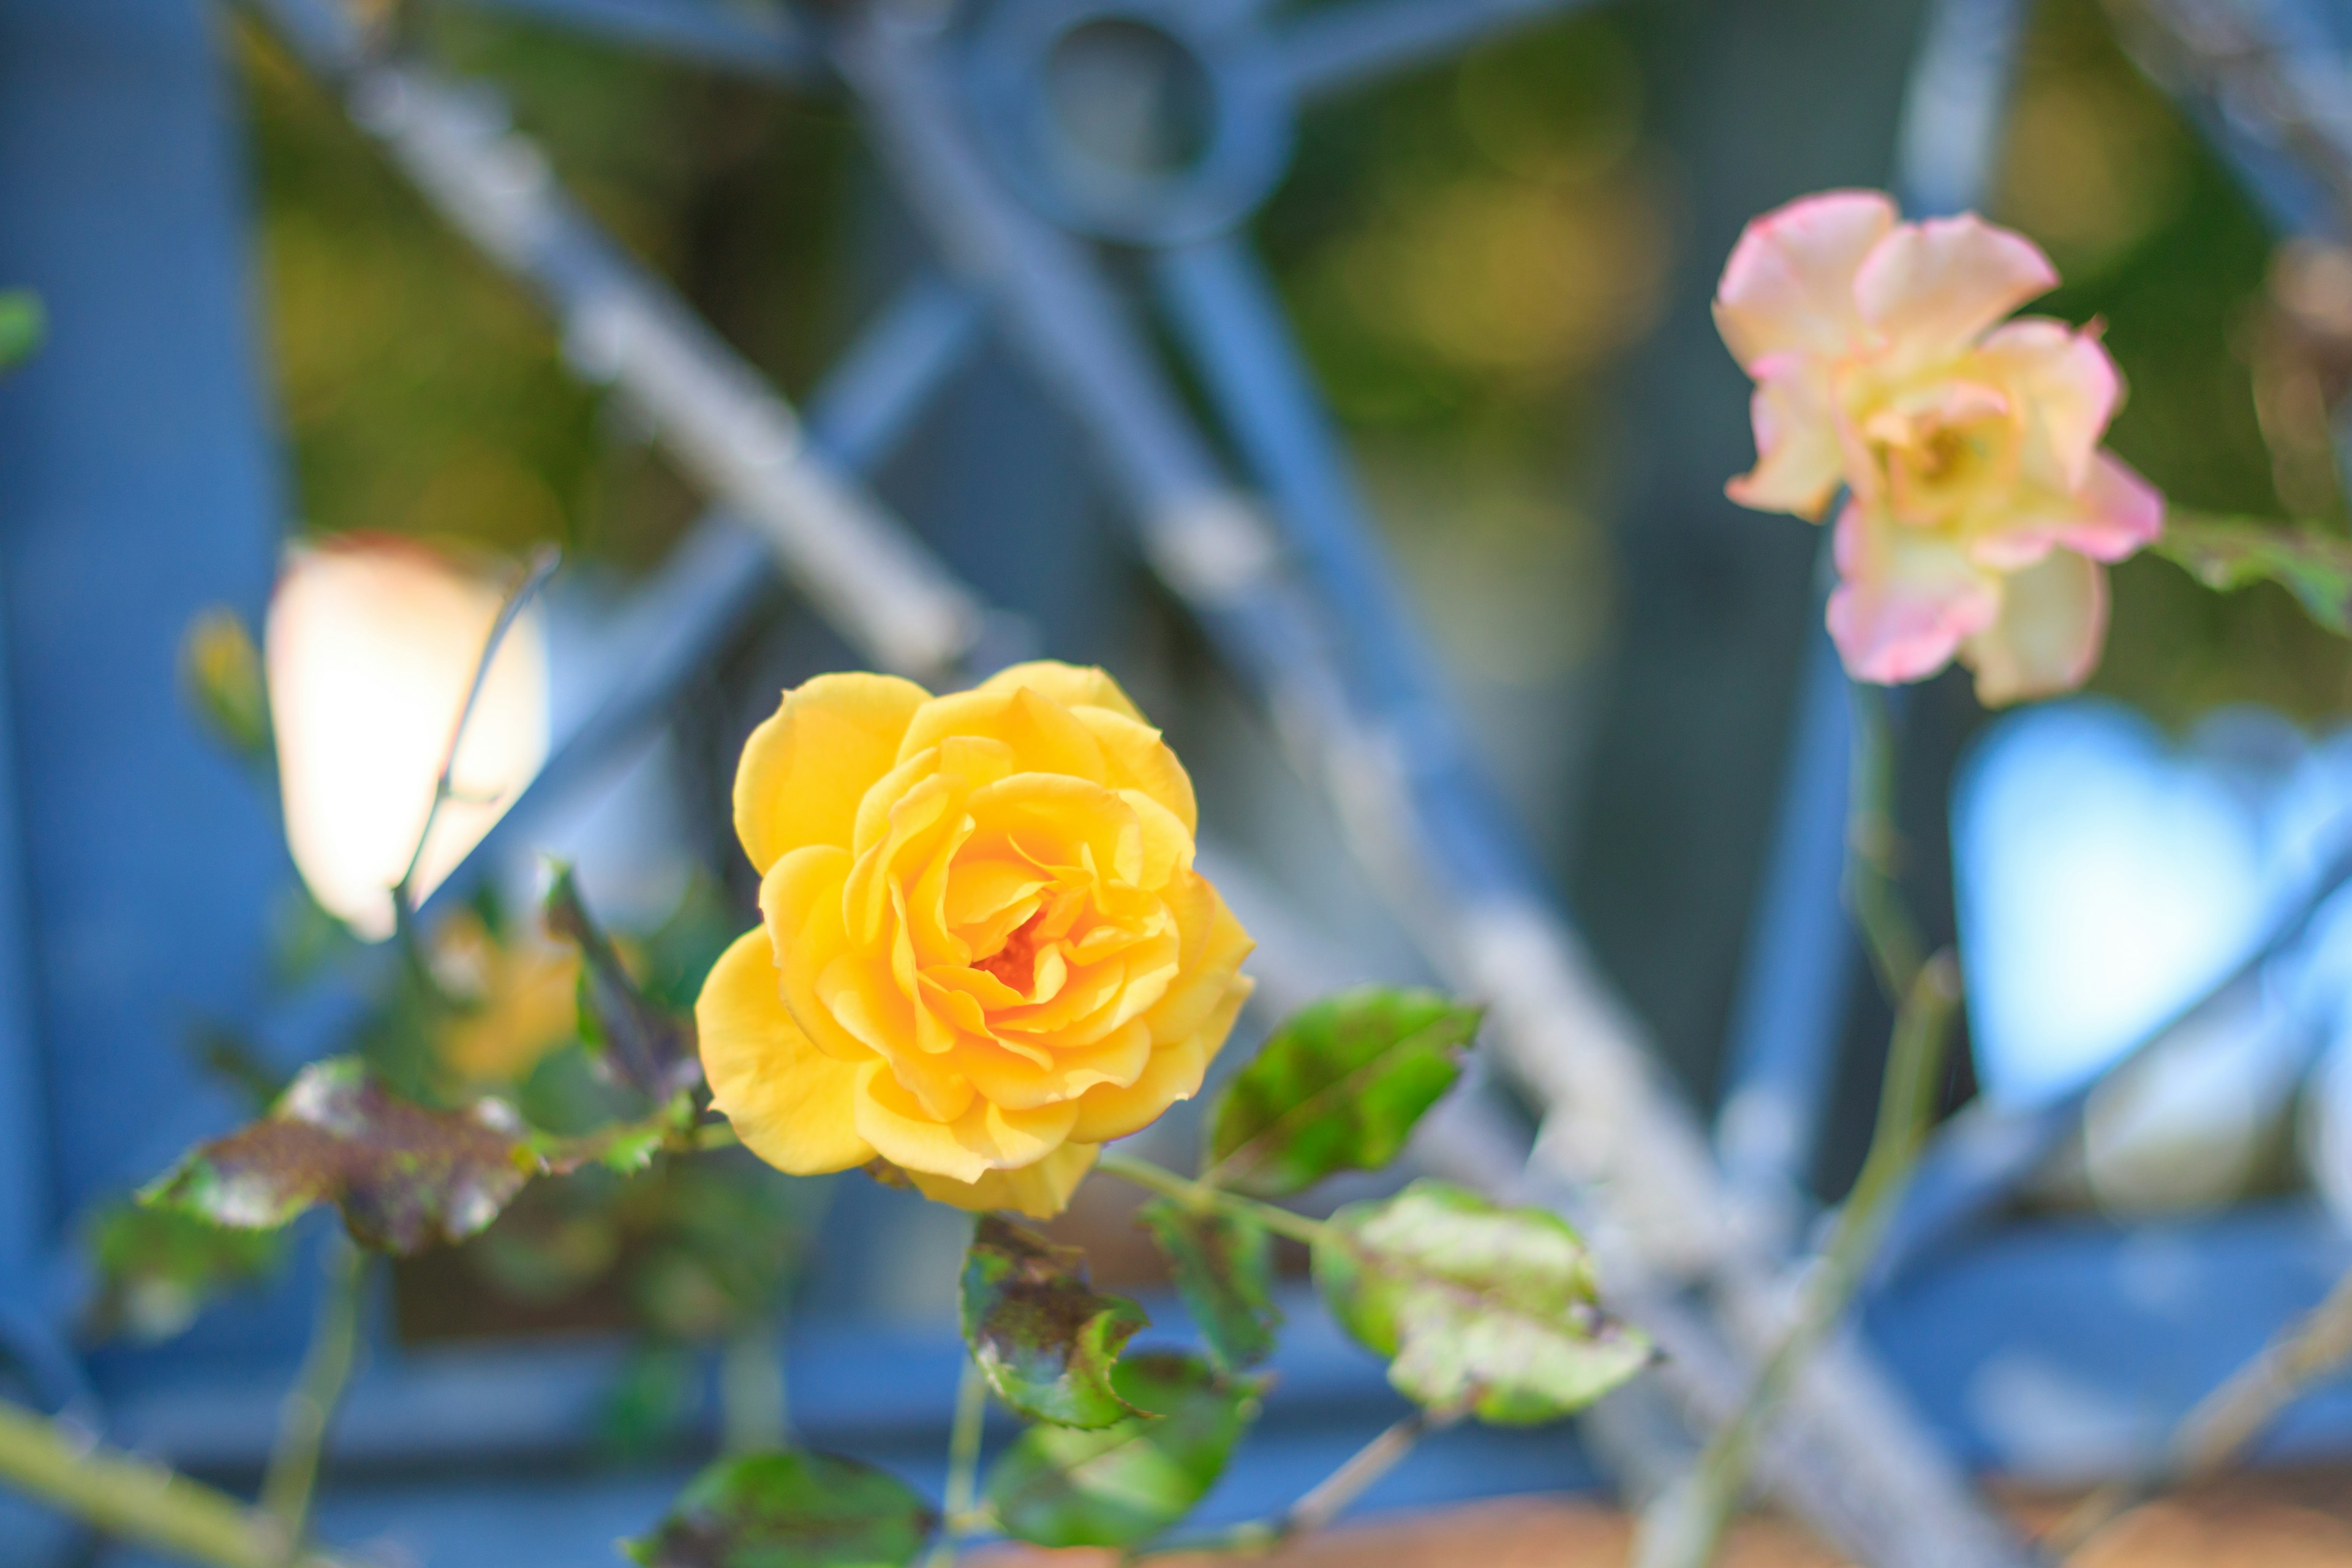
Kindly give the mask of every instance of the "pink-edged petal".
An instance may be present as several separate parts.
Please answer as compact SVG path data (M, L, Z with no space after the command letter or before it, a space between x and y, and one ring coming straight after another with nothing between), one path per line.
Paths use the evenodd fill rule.
M2076 689L2095 668L2103 644L2106 616L2105 574L2102 566L2069 550L2056 549L2036 564L2007 578L2000 615L1992 624L1963 643L1959 657L1976 672L1977 697L1990 708Z
M1751 421L1758 450L1756 468L1728 482L1725 492L1736 503L1759 510L1787 512L1817 521L1841 482L1843 458L1827 374L1812 363L1795 355L1776 355L1758 365L1759 383L1751 399Z
M1918 680L1943 668L1966 638L1990 625L2000 608L1998 578L1971 561L1965 550L1940 532L1905 527L1889 517L1874 516L1851 500L1837 519L1834 552L1842 581L1828 604L1828 626L1849 671L1856 679L1885 684Z
M2122 398L2121 374L2093 330L2077 331L2053 320L2031 318L2006 322L1986 336L1979 350L1990 374L2007 386L2024 410L2034 449L2029 459L2045 455L2056 471L2043 477L2070 489L2078 489L2089 479L2095 450Z
M2132 468L2108 452L2098 452L2078 497L2080 510L2056 536L2059 542L2095 560L2107 562L2122 560L2157 539L2162 531L2166 505L2163 494Z
M1801 198L1753 220L1746 226L1726 266L1714 305L1717 327L1736 359L1746 368L1770 354L1790 353L1826 357L1848 353L1864 336L1853 284L1863 259L1895 226L1896 208L1881 192L1834 191Z
M2010 515L1979 521L1966 547L1972 561L1990 570L2010 574L2041 563L2054 548L2064 547L2096 561L2112 562L2126 558L2154 540L2161 531L2165 503L2161 493L2121 460L2099 451L2081 490L2072 493L2029 486L2021 488L2012 499L2015 509Z
M2043 253L2026 237L1970 215L1897 226L1872 248L1855 273L1854 289L1863 320L1885 338L1895 363L1916 366L1958 353L2015 308L2056 285L2058 275Z

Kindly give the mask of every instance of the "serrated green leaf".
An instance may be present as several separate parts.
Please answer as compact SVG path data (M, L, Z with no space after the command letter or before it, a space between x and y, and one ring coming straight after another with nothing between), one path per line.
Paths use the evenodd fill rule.
M1288 1019L1223 1090L1212 1117L1205 1180L1271 1196L1295 1193L1342 1169L1379 1169L1396 1158L1418 1120L1453 1084L1484 1012L1430 991L1365 986L1317 1002Z
M0 290L0 370L9 369L38 349L47 332L47 312L39 297L26 289Z
M463 1110L436 1110L395 1098L376 1082L355 1058L315 1062L299 1074L265 1119L198 1148L140 1194L142 1202L178 1208L229 1228L272 1231L321 1202L338 1205L353 1237L370 1247L407 1255L474 1235L488 1226L531 1177L546 1168L512 1111L492 1100Z
M2312 530L2245 518L2212 517L2175 512L2150 549L2189 572L2209 588L2231 592L2258 582L2273 581L2289 590L2316 623L2340 636L2352 636L2352 542Z
M1244 1215L1218 1210L1202 1211L1165 1198L1146 1204L1138 1215L1170 1264L1173 1282L1217 1366L1230 1372L1255 1365L1272 1353L1282 1315L1272 1298L1273 1254L1270 1236L1259 1222Z
M1139 1306L1122 1298L1098 1294L1089 1286L1083 1250L1052 1244L1034 1232L990 1214L979 1219L961 1277L961 1321L964 1339L992 1389L1009 1405L1034 1419L1082 1428L1103 1428L1135 1413L1117 1393L1110 1375L1121 1346L1149 1321Z
M1042 1425L1030 1427L990 1470L983 1499L1000 1529L1018 1539L1048 1547L1131 1546L1174 1524L1193 1509L1220 1477L1237 1441L1258 1414L1262 1384L1255 1380L1223 1381L1194 1357L1154 1352L1122 1360L1113 1375L1123 1397L1148 1414L1096 1431Z
M610 937L588 911L569 866L554 865L544 907L544 920L550 933L575 943L581 953L581 1032L583 1039L609 1060L619 1077L655 1101L664 1101L700 1081L700 1065L692 1020L650 1000L626 968Z
M624 1550L646 1568L904 1568L922 1547L936 1523L935 1512L915 1490L889 1473L854 1459L808 1451L782 1451L743 1457L715 1464L692 1481L651 1535L624 1543Z
M1315 1279L1336 1319L1359 1341L1391 1361L1390 1380L1402 1393L1425 1406L1444 1409L1468 1404L1482 1419L1499 1425L1532 1424L1569 1415L1593 1403L1650 1363L1653 1352L1645 1337L1601 1310L1588 1251L1576 1233L1557 1216L1537 1209L1499 1207L1474 1192L1423 1179L1391 1198L1348 1205L1334 1215L1312 1255Z
M101 1284L89 1315L89 1328L98 1338L121 1333L139 1342L152 1343L173 1337L191 1325L206 1302L218 1294L259 1280L276 1269L284 1254L277 1233L227 1229L184 1211L122 1202L104 1210L90 1228L90 1247Z

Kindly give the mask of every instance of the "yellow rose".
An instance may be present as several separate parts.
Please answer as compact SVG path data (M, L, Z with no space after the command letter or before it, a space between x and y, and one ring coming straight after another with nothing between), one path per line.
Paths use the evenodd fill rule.
M822 676L793 690L746 743L734 791L736 829L762 881L761 928L738 940L714 967L696 1006L700 1051L715 1102L751 1150L785 1172L813 1175L882 1160L904 1172L927 1196L969 1208L1013 1208L1040 1218L1061 1211L1103 1142L1135 1131L1195 1092L1252 987L1238 967L1254 944L1208 882L1192 869L1196 811L1187 773L1122 691L1103 671L1043 661L1006 669L973 690L935 698L908 680L864 673Z

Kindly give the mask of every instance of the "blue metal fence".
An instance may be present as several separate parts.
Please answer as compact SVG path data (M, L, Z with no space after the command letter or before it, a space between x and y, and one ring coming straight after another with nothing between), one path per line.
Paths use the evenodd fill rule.
M1696 1194L1685 1235L1631 1246L1627 1275L1718 1315L1688 1367L1738 1355L1801 1211L1851 960L1837 890L1846 745L1843 679L1823 643L1811 653L1717 1136L1730 1185L1699 1154L1696 1125L1607 1039L1556 1048L1548 1001L1580 1005L1577 949L1482 774L1376 548L1346 458L1264 273L1236 232L1282 173L1291 108L1571 7L1561 0L1357 0L1282 16L1275 6L1086 0L998 6L977 38L940 38L916 5L819 18L685 0L498 0L506 7L799 89L840 72L940 260L888 301L800 420L576 213L493 114L373 45L325 0L268 0L264 8L456 223L551 300L576 363L644 406L719 503L614 623L633 656L474 862L479 868L646 734L784 574L877 661L951 677L1032 650L1034 625L987 606L872 500L866 480L993 330L1061 405L1135 522L1137 542L1265 701L1310 775L1356 770L1358 844L1420 922L1433 964L1477 975L1479 933L1526 936L1534 969L1571 982L1529 992L1504 1056L1542 1094L1608 1090L1660 1136L1596 1173ZM121 1438L215 1469L257 1464L306 1314L299 1281L164 1353L76 1357L63 1342L77 1289L66 1220L231 1114L173 1041L213 1016L252 1023L284 1060L316 1054L352 1019L369 977L357 970L286 1007L262 1005L259 933L285 859L265 803L194 734L171 675L181 627L205 604L259 608L278 531L268 420L253 380L242 196L214 11L191 0L0 1L0 279L43 291L60 347L0 389L0 1335L38 1399L83 1405ZM2344 1267L2347 1244L2313 1206L2124 1232L2090 1223L1998 1229L1927 1248L1870 1304L1866 1331L1953 1460L2045 1475L2126 1464ZM675 1479L553 1479L533 1468L580 1460L590 1404L618 1363L614 1346L404 1351L382 1334L337 1436L357 1479L329 1497L326 1527L350 1540L395 1526L443 1564L574 1560L641 1522ZM1024 117L1055 41L1107 20L1149 28L1212 79L1224 113L1202 163L1170 183L1131 167L1076 177ZM954 1343L810 1323L788 1342L796 1418L808 1432L924 1473L946 1424ZM1936 4L1912 81L1899 177L1916 211L1965 206L1981 184L2018 17L2013 0ZM1393 1404L1370 1361L1311 1331L1295 1339L1255 1459L1213 1505L1235 1516L1300 1488ZM1584 1482L1593 1471L1560 1437L1456 1432L1433 1444L1374 1500L1401 1502ZM1248 475L1234 482L1089 246L1096 237L1146 247L1150 289ZM1895 1443L1853 1463L1953 1511L1954 1536L1882 1561L2008 1561L1942 1471ZM2341 1449L2352 1436L2352 1401L2303 1409L2278 1451ZM1801 1494L1832 1531L1872 1540L1869 1511ZM1999 1200L1958 1136L1936 1169L1978 1175L1971 1215ZM1725 1194L1769 1194L1762 1246Z

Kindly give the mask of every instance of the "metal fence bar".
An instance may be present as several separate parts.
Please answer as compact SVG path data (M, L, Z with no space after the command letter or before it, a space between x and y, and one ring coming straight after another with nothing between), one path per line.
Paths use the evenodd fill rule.
M353 120L373 135L451 223L500 263L544 293L564 324L566 353L584 377L611 384L642 411L688 472L769 540L803 591L883 666L930 677L953 666L981 632L981 605L891 517L807 441L791 408L660 281L625 256L561 195L543 155L509 127L494 96L453 86L422 67L373 59L359 31L318 0L257 0L285 29L317 73L341 87Z
M936 678L949 670L994 618L844 472L881 459L979 342L980 321L969 297L932 273L920 276L872 323L818 395L805 432L789 406L655 279L636 269L562 200L536 148L501 127L494 99L434 80L427 73L370 63L362 37L333 6L312 0L259 0L317 74L343 87L353 112L398 98L401 145L425 150L405 166L447 217L514 270L542 287L572 353L606 355L595 364L651 413L674 446L720 458L697 467L720 502L639 593L620 625L635 647L616 685L554 752L501 819L425 903L428 930L559 801L661 721L677 691L724 647L782 567L867 656ZM275 1061L308 1061L350 1033L364 1014L381 952L370 953L278 1006L257 1026L257 1042ZM210 1129L195 1108L153 1130L122 1179L143 1179Z
M779 5L751 7L715 4L709 0L468 0L473 6L558 24L625 46L649 48L685 61L752 78L804 85L823 79L823 58L792 12Z
M1749 1352L1778 1331L1779 1304L1767 1261L1725 1224L1728 1206L1696 1122L1661 1081L1631 1021L1601 985L1576 938L1552 910L1533 899L1473 889L1441 854L1388 733L1357 708L1312 603L1285 580L1262 520L1220 473L1107 281L1075 243L1015 205L976 156L930 48L934 31L885 9L868 13L845 31L838 65L867 108L872 134L955 269L996 298L1009 333L1094 437L1133 509L1146 553L1190 601L1226 655L1260 685L1308 776L1325 787L1354 847L1453 984L1492 999L1491 1025L1506 1062L1551 1107L1541 1159L1600 1205L1594 1242L1661 1294L1701 1275L1719 1292L1727 1329ZM1856 1357L1810 1378L1799 1395L1832 1447L1797 1459L1818 1471L1813 1521L1847 1549L1884 1565L2022 1562L2005 1529L1970 1496Z
M1271 281L1239 237L1229 235L1156 252L1150 265L1159 293L1244 461L1276 504L1270 519L1311 583L1344 648L1347 672L1370 719L1387 737L1435 847L1460 881L1479 893L1542 896L1540 880L1453 719L1430 656L1374 540L1375 529L1354 481L1349 461L1313 386Z
M1283 26L1277 38L1278 65L1293 93L1301 100L1343 91L1399 72L1429 64L1517 27L1531 26L1589 4L1589 0L1355 0L1355 4L1311 12Z

